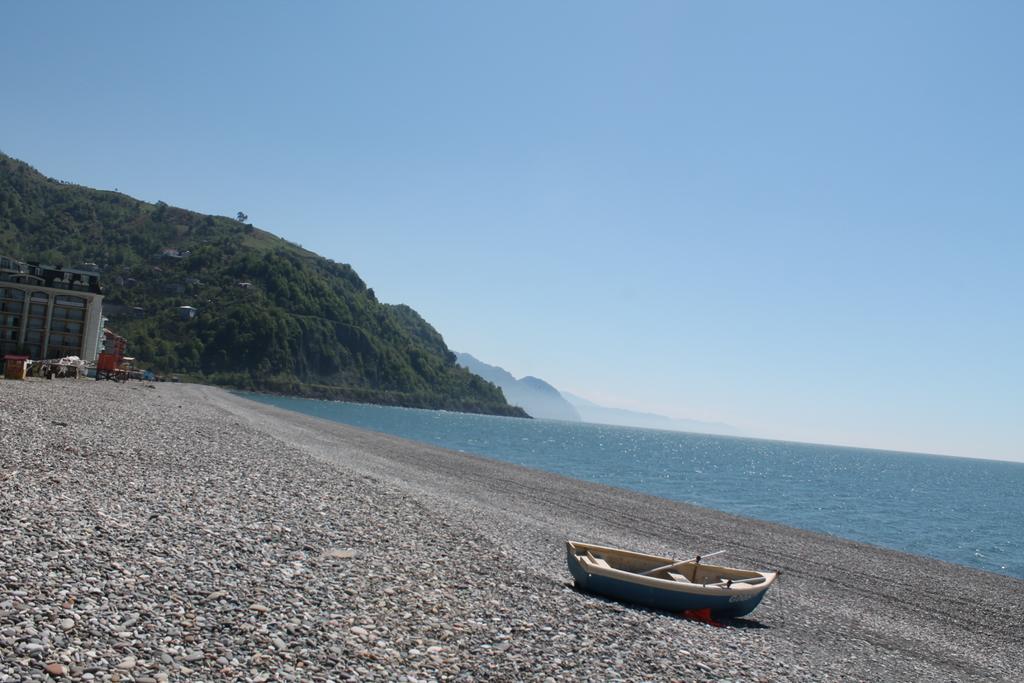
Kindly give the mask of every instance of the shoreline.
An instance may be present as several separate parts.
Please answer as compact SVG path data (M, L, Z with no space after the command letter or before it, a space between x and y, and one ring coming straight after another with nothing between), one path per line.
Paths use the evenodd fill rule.
M57 663L77 680L340 680L617 679L754 680L1011 680L1024 664L1018 641L1024 624L1024 581L826 535L759 521L417 443L277 409L210 386L0 381L0 528L0 680L45 679L44 665ZM565 566L563 543L569 538L667 554L728 549L728 565L782 570L784 576L750 617L720 629L574 592Z
M721 505L701 500L700 494L690 490L678 497L665 490L651 490L633 481L612 482L613 477L603 476L586 477L558 466L558 450L553 450L552 464L543 461L523 462L520 454L503 458L501 451L516 453L516 447L506 442L485 442L485 448L475 438L469 443L462 439L446 439L440 436L387 421L396 431L382 431L372 424L375 420L352 420L336 419L334 410L320 411L316 404L337 404L369 409L406 410L428 415L435 411L415 408L399 408L369 404L330 401L231 391L246 400L286 410L288 414L298 414L415 442L426 448L435 447L473 455L497 462L520 464L528 468L563 476L569 479L609 485L614 488L648 494L662 500L681 502L703 509L730 514L740 518L775 523L787 527L813 532L945 562L1024 581L1024 567L1014 570L1021 563L1013 558L1001 558L995 554L981 562L964 552L949 552L944 543L913 547L913 543L906 543L906 534L891 536L885 534L861 533L861 528L852 523L832 524L844 511L839 509L826 510L826 517L819 515L816 524L803 524L808 518L799 514L790 516L763 509L753 513L741 505L732 507L727 503ZM719 440L757 441L772 444L819 447L823 449L847 449L858 454L905 456L911 458L954 460L984 467L985 463L1002 467L1009 462L933 454L892 451L789 441L691 433L680 433L685 436L704 437ZM904 520L904 528L916 528L916 535L928 536L938 530L926 526L932 519ZM658 432L662 430L581 423L565 423L587 427ZM914 512L929 510L938 500L919 502ZM978 517L973 524L984 526L995 520ZM982 537L974 541L975 546L996 541ZM767 479L760 487L770 491L775 485ZM805 502L810 510L816 509L817 501ZM878 501L872 501L872 509L879 509ZM1024 469L1024 463L1008 463ZM419 423L415 416L408 422ZM863 510L853 510L857 514L863 514ZM904 477L913 482L913 475ZM916 520L926 525L918 527ZM312 400L312 408L306 405Z

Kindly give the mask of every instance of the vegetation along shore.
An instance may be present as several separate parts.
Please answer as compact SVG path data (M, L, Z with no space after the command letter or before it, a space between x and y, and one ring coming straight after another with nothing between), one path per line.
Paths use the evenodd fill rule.
M516 680L1015 680L1023 667L1024 581L543 473L284 412L204 385L29 380L0 382L0 680ZM567 537L677 556L725 548L732 564L782 570L782 578L755 613L720 628L583 594L573 589L563 555Z

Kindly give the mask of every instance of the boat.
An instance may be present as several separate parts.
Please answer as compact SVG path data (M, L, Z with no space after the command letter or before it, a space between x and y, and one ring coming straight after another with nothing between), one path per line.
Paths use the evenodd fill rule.
M768 589L777 578L779 572L762 572L708 564L701 561L723 551L681 560L574 541L566 541L568 567L579 589L621 601L671 612L708 611L712 616L732 618L747 615L757 607Z

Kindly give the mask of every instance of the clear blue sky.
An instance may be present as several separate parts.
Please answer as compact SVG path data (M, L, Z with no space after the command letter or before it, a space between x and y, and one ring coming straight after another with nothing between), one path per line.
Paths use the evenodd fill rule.
M354 267L385 302L411 304L439 329L453 348L609 405L732 424L754 436L1024 460L1024 40L1024 5L1018 2L698 3L590 2L177 3L2 3L0 16L0 149L58 178L211 213L247 212L254 224Z

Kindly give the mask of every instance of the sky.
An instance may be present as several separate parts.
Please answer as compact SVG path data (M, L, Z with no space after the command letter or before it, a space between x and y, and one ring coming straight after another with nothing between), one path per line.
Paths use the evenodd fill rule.
M0 149L53 177L209 213L247 213L253 224L356 269L383 302L410 304L441 332L451 348L610 406L731 424L750 436L1024 461L1024 170L1023 5L1016 2L515 2L307 2L51 3L0 3Z

